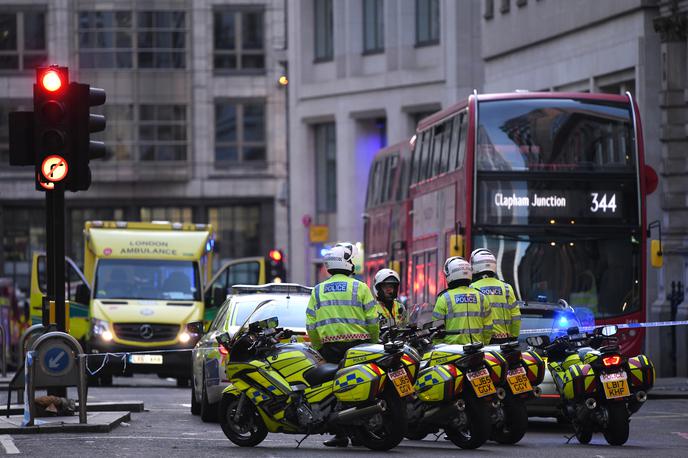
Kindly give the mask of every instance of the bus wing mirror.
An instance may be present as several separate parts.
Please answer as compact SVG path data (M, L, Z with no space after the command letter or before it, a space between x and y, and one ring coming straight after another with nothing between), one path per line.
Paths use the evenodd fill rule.
M661 268L663 265L663 254L661 245L661 241L656 239L651 241L651 247L650 245L651 253L651 263L652 267L657 268Z
M459 256L463 257L464 253L464 236L460 234L453 234L450 236L449 251L449 257L455 256Z

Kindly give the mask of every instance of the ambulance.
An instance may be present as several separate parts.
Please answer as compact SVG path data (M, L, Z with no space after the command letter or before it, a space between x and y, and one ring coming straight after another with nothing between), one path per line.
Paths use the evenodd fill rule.
M69 332L82 343L88 354L88 369L96 374L90 379L91 384L111 385L113 374L156 373L161 377L175 377L179 386L187 386L191 372L191 351L196 339L186 331L186 323L206 320L204 302L204 286L211 279L214 238L212 225L162 222L86 221L84 231L84 269L82 273L71 260L66 259L66 298L69 302L68 319ZM33 321L40 323L43 311L42 298L45 292L45 254L35 254L33 264L31 310Z

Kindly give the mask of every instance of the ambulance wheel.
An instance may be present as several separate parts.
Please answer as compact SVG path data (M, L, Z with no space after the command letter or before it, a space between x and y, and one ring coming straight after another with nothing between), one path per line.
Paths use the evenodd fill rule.
M491 439L501 444L514 444L518 442L522 439L526 432L528 424L528 416L525 404L520 398L509 397L505 399L504 410L504 423L498 428L493 427Z
M395 391L388 389L381 395L387 409L382 413L374 415L368 419L362 427L359 427L355 436L360 444L372 450L381 451L389 450L397 446L403 439L406 432L407 422L406 402L398 396Z
M247 399L236 422L235 419L239 402L239 398L233 395L224 395L221 402L220 409L220 424L224 434L230 441L239 446L244 447L252 447L259 444L266 438L268 431L266 426L253 404Z
M490 410L485 402L480 400L471 391L466 391L466 406L467 424L463 425L459 427L445 428L445 433L448 439L458 447L465 449L475 449L481 446L490 438L491 428Z
M199 415L201 412L201 407L200 403L196 400L195 391L195 389L192 382L191 393L191 413L194 415Z
M201 397L200 410L200 415L203 422L213 422L217 420L217 414L218 410L216 405L209 404L208 398L205 380L204 377L201 389L202 393Z
M625 403L613 403L608 405L607 404L608 416L608 426L603 432L604 437L609 444L615 446L619 446L624 444L627 442L629 435L629 415L625 405Z

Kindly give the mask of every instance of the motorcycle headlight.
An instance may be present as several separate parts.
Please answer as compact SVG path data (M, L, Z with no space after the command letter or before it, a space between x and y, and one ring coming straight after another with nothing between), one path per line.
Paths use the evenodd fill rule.
M110 328L110 323L106 321L97 319L92 319L92 331L93 335L99 337L105 341L112 341L114 337L112 332Z

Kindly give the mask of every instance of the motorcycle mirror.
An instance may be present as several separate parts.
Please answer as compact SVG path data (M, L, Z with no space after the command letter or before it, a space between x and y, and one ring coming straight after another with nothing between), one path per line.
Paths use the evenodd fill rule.
M217 342L225 348L229 350L231 338L227 332L225 332L215 337L217 341Z
M607 325L603 327L602 327L600 331L601 335L608 337L616 335L618 331L618 327L615 325Z
M543 341L542 336L531 336L526 338L526 343L531 346L534 347L540 347L543 345Z
M580 333L579 328L576 326L575 326L567 329L567 334L570 336L576 335Z

